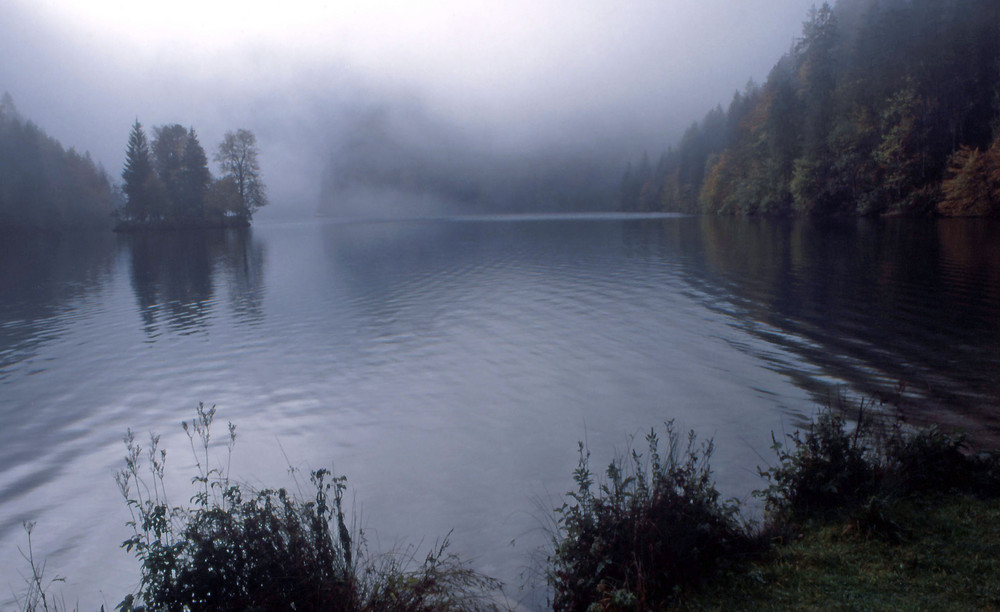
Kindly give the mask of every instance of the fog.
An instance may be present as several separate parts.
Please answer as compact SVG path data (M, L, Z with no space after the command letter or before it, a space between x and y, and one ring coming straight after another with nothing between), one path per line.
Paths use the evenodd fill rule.
M712 0L504 2L377 2L135 1L7 0L0 4L0 90L11 93L21 112L67 146L89 151L116 179L121 171L128 130L136 117L148 128L172 122L194 127L210 153L226 130L245 127L258 134L264 178L273 204L259 213L261 218L309 217L315 214L435 214L446 199L470 211L544 209L605 208L627 160L658 153L716 104L725 104L750 78L761 81L798 34L812 1Z

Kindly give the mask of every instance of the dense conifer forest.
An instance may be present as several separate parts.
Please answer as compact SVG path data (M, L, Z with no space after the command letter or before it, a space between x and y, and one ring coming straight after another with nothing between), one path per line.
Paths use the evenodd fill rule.
M719 105L686 131L680 141L653 162L647 155L626 170L620 187L619 204L622 210L784 215L877 215L888 214L995 215L1000 209L1000 4L994 0L842 0L811 10L800 37L787 54L778 61L762 85L750 82L743 91L737 91L726 109Z
M0 231L96 228L110 228L115 192L107 173L85 153L81 154L71 148L67 150L57 141L19 113L11 96L5 93L0 105Z

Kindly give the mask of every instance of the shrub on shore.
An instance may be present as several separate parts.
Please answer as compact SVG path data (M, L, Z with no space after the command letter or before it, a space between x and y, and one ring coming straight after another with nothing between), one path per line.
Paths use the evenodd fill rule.
M765 500L770 523L778 529L812 520L854 519L876 531L887 510L897 501L915 497L953 493L994 496L1000 493L1000 465L992 454L971 454L965 435L944 432L936 426L910 428L899 414L892 418L877 409L872 402L862 400L854 413L855 419L848 424L845 406L828 407L819 414L807 430L789 435L786 444L773 439L778 465L758 471L769 486L755 493ZM881 535L897 537L890 521Z
M135 554L141 564L141 581L137 592L126 596L117 608L125 612L142 609L169 610L321 610L335 612L419 612L500 610L498 582L474 571L447 550L447 538L418 563L412 552L369 556L362 531L351 534L342 504L347 480L321 468L310 475L315 494L306 501L281 489L255 490L230 480L228 469L210 467L209 445L215 409L199 405L196 420L185 424L198 472L191 481L197 486L189 506L168 505L164 478L166 453L158 448L158 436L152 436L145 454L130 431L126 438L126 465L116 477L132 516L133 535L122 546ZM228 446L230 453L236 438L234 425L229 424Z
M647 436L648 454L645 458L633 450L629 459L615 459L607 468L607 481L594 489L594 480L588 462L589 456L581 443L579 464L573 475L578 488L557 511L557 531L547 576L553 591L553 610L562 611L655 609L672 601L682 589L704 581L761 548L761 542L741 520L737 502L721 500L711 476L709 461L714 446L709 442L698 445L692 432L684 445L671 422L666 423L666 454L659 453L659 436L652 430Z

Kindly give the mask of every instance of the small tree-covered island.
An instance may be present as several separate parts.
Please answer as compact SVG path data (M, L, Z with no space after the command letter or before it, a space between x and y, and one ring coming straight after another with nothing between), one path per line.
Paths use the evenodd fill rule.
M116 213L115 231L220 227L248 227L256 210L267 204L266 189L261 179L256 138L252 131L240 129L226 133L214 157L222 172L221 176L213 177L209 169L206 153L193 129L174 124L154 127L151 144L140 122L135 120L128 139L125 165L122 174L125 203Z

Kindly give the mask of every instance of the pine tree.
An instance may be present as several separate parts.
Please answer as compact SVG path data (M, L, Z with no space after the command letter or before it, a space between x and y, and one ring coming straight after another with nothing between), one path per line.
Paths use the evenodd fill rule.
M137 118L132 127L127 146L125 167L122 173L122 177L124 182L123 189L127 199L125 211L125 220L133 222L144 222L150 217L150 189L151 183L154 177L149 145L140 123Z

